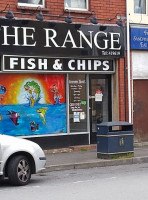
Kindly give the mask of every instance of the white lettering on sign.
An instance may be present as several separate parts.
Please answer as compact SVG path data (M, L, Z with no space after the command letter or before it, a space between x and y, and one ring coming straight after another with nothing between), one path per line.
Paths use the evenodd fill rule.
M104 71L108 71L109 69L109 61L103 61L103 67L104 65L103 69Z
M24 38L24 42L22 46L35 46L36 44L36 42L32 43L34 44L29 44L28 42L28 38L29 38L33 39L31 40L34 41L34 36L35 28L25 27L23 27L23 33L24 37L22 38ZM31 33L30 35L26 33L30 30L32 30L32 35Z
M109 49L114 50L120 50L121 48L121 46L119 46L115 48L116 44L115 46L115 43L119 45L119 43L120 33L111 33L110 31L111 39L111 48ZM116 38L117 35L117 39L113 39Z
M35 28L27 27L12 27L14 30L14 34L8 34L8 30L9 26L0 26L3 28L4 34L4 43L1 45L10 45L10 41L8 44L8 38L11 37L9 38L14 38L14 42L13 45L16 46L36 46L36 41L34 41L34 36ZM22 30L23 34L23 44L19 44L19 35L18 37L19 33L18 35L19 30ZM28 38L31 38L34 43L30 43L29 45L28 41ZM30 35L26 33L30 30L33 32Z
M68 66L70 70L74 71L76 70L80 71L84 71L86 70L86 66L88 66L88 71L95 70L93 71L98 71L99 67L102 67L102 63L103 65L103 69L104 71L108 71L109 69L109 61L103 61L103 64L102 61L98 60L74 60L75 59L71 60L68 62Z
M12 70L16 71L21 70L35 70L48 71L46 70L53 71L84 71L82 72L89 71L97 72L100 71L114 71L113 66L113 61L105 60L89 59L70 59L58 58L60 59L54 58L48 58L23 56L17 56L17 57L13 55L12 56L6 55L3 56L4 69L8 70Z
M46 45L43 47L51 47L51 45L50 40L52 43L52 45L53 43L55 47L61 47L59 46L58 46L54 39L55 37L56 39L57 33L54 29L44 29L46 34ZM50 34L51 31L52 36L49 36Z
M10 61L10 69L14 69L16 64L17 66L18 64L18 58L11 58Z
M68 66L70 70L75 70L75 67L72 66L72 63L75 63L75 60L71 60L68 62Z
M107 39L107 33L105 32L97 32L94 37L94 42L95 46L99 49L103 49L101 50L109 48L108 47L108 41L110 40L104 39L103 40L103 44L105 45L101 46L103 47L99 46L98 41L98 36L100 35L104 35Z
M116 50L121 50L120 37L120 33L111 32L97 31L99 32L91 31L83 32L79 30L76 31L76 33L72 33L70 29L67 30L64 37L63 37L59 40L60 35L58 34L56 30L53 29L43 28L45 35L42 35L43 41L42 43L40 40L35 41L36 28L32 27L23 27L11 26L13 27L5 26L1 26L1 30L3 30L3 41L2 45L23 46L29 47L33 47L37 46L37 43L41 43L43 46L40 47L50 48L54 47L59 48L67 48L80 49L85 48L88 46L92 50L94 46L97 48L101 50L107 50L107 49L115 51ZM79 66L80 68L84 66L83 61ZM60 41L60 44L58 44L59 42Z
M29 67L28 65L28 69L35 69L35 65L36 67L35 63L35 59L34 58L30 58L28 61ZM24 67L24 69L25 69L25 68Z
M82 31L78 31L80 34L80 48L84 48L82 44L83 44L82 41L84 40L89 46L92 50L92 48L93 43L92 36L93 31L87 31L91 34L89 34L90 41L89 41ZM82 39L83 39L83 40L82 40Z
M77 46L76 45L73 37L70 30L68 30L68 31L63 44L61 47L66 48L66 43L71 43L72 44L72 48L77 48ZM69 39L68 40L68 38L69 38Z
M43 70L41 69L46 70L47 70L47 59L38 59L38 66L39 70Z
M12 44L15 46L19 46L18 39L18 31L19 27L13 27L14 29L14 35L12 35L8 34L8 30L9 26L0 26L3 28L4 32L4 43L1 45L11 45L9 44L8 43L8 37L14 37L15 41L14 39L15 42Z
M26 62L25 58L21 58L19 61L19 58L10 58L10 69L17 69L19 65L20 67L21 70L29 69L27 70L32 70L36 68L35 59L33 58L28 58L27 60L27 64L26 66ZM40 70L47 70L47 59L38 59L38 63L37 63L39 71Z

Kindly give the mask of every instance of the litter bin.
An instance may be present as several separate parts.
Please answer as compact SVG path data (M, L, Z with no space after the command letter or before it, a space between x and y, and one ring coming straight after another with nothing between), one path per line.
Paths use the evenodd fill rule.
M98 124L97 125L97 157L100 158L104 159L117 158L121 156L134 156L133 137L134 136L133 131L133 124L127 122L121 121L117 122L105 122Z

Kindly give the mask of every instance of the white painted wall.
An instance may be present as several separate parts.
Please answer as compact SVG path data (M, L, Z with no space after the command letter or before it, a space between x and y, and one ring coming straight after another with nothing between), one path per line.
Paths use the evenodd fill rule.
M133 79L148 79L148 51L132 51L132 60L131 58L133 73Z

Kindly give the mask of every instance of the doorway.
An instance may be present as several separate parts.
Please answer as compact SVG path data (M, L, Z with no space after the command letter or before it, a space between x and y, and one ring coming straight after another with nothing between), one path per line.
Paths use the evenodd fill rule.
M96 125L99 123L110 121L111 121L112 117L112 107L111 88L111 75L90 75L89 78L89 102L90 108L89 106L90 116L90 142L91 144L95 144L96 142Z

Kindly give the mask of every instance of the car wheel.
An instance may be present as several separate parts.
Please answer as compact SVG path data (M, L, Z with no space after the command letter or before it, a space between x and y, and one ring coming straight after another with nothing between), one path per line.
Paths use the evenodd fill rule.
M19 156L21 155L17 156L16 156L12 158L8 164L8 176L9 180L12 185L16 185L20 186L28 184L30 180L31 176L31 168L29 160L24 156Z

